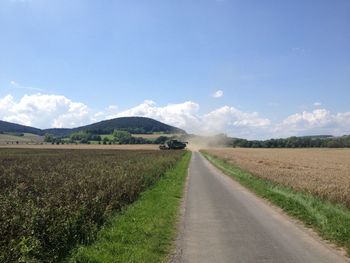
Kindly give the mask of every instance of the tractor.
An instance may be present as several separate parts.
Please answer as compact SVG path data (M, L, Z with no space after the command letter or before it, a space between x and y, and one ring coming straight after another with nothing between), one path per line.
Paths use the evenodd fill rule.
M160 150L178 150L185 149L188 142L183 142L176 140L168 140L163 144L159 146Z

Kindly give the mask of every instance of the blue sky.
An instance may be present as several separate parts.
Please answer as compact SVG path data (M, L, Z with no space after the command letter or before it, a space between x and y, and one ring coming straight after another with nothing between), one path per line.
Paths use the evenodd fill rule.
M148 116L180 126L192 132L203 133L225 132L231 135L252 138L262 138L321 133L344 134L350 132L350 0L246 1L223 0L181 1L126 1L50 0L0 0L0 119L44 127L80 125L97 120L129 114ZM220 97L212 95L219 90L223 91Z

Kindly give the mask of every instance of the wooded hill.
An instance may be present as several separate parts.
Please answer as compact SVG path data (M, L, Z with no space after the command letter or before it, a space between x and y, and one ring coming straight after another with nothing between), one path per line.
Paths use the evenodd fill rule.
M43 131L40 129L32 127L22 125L14 123L3 121L0 120L0 133L6 132L9 133L30 133L40 135L42 135Z
M163 123L150 118L140 117L122 117L103 121L71 129L67 128L40 129L3 121L0 121L0 132L25 133L31 133L39 135L43 135L47 133L57 136L61 137L68 136L73 133L77 132L84 131L94 134L112 134L114 130L120 130L127 131L134 134L168 133L175 134L187 134L184 130Z

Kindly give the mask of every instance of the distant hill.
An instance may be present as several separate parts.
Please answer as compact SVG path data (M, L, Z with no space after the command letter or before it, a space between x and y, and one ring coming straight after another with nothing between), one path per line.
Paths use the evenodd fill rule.
M71 129L67 128L54 128L41 130L36 128L26 126L2 121L0 121L0 132L10 132L27 133L31 133L41 135L48 133L52 134L56 136L67 136L74 132L83 131L87 131L96 134L105 134L112 133L116 129L120 130L124 130L134 134L166 133L179 134L187 134L184 130L168 125L150 118L140 117L122 117L103 121Z
M23 125L13 123L0 120L0 132L17 133L30 133L40 135L44 134L42 133L44 132L40 129Z
M76 128L75 130L81 131L82 130L90 131L93 133L101 134L106 133L112 133L115 129L128 131L131 133L137 134L156 133L156 132L163 133L186 133L184 130L168 125L150 118L142 117L123 117L107 120L92 124Z

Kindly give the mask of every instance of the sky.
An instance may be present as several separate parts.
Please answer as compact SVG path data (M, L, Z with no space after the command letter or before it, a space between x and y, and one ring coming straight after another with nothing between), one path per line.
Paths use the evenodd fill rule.
M184 129L188 132L199 134L225 133L231 136L253 139L323 134L341 135L350 133L350 0L295 0L291 1L263 0L171 0L167 1L143 0L113 1L73 0L0 0L0 119L41 128L58 127L73 127L120 116L144 116L153 118Z

